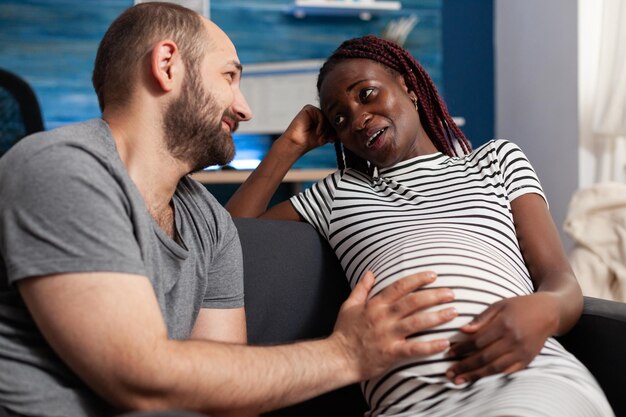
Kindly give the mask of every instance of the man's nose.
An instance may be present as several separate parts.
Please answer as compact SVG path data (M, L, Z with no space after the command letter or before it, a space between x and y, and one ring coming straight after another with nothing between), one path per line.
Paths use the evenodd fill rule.
M233 103L232 110L236 115L239 121L246 121L250 120L253 116L252 112L246 100L241 91L237 91L234 102Z

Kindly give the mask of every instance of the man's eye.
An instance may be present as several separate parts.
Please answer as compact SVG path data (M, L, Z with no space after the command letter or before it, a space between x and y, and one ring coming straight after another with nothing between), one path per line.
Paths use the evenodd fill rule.
M374 90L374 88L363 88L359 93L359 99L362 101L366 101Z
M337 126L341 125L345 119L344 117L340 115L336 115L333 120L334 125Z

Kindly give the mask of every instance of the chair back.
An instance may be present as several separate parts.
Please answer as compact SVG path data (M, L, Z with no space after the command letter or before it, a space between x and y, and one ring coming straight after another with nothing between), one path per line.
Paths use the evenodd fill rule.
M30 134L44 130L43 122L40 107L34 92L27 82L18 76L6 70L0 69L0 157L20 139Z

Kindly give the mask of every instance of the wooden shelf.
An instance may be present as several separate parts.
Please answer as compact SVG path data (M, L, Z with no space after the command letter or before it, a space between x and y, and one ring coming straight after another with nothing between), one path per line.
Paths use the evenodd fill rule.
M203 184L239 184L244 182L253 171L247 170L209 170L207 171L201 171L193 174L192 177ZM289 171L283 180L283 183L292 183L315 182L324 178L336 170L334 169L294 169Z

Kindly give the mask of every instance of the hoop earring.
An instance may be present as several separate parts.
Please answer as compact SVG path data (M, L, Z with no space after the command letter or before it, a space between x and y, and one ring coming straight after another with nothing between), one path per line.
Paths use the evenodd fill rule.
M411 101L412 101L415 107L416 113L418 110L418 101L416 97L411 97Z

